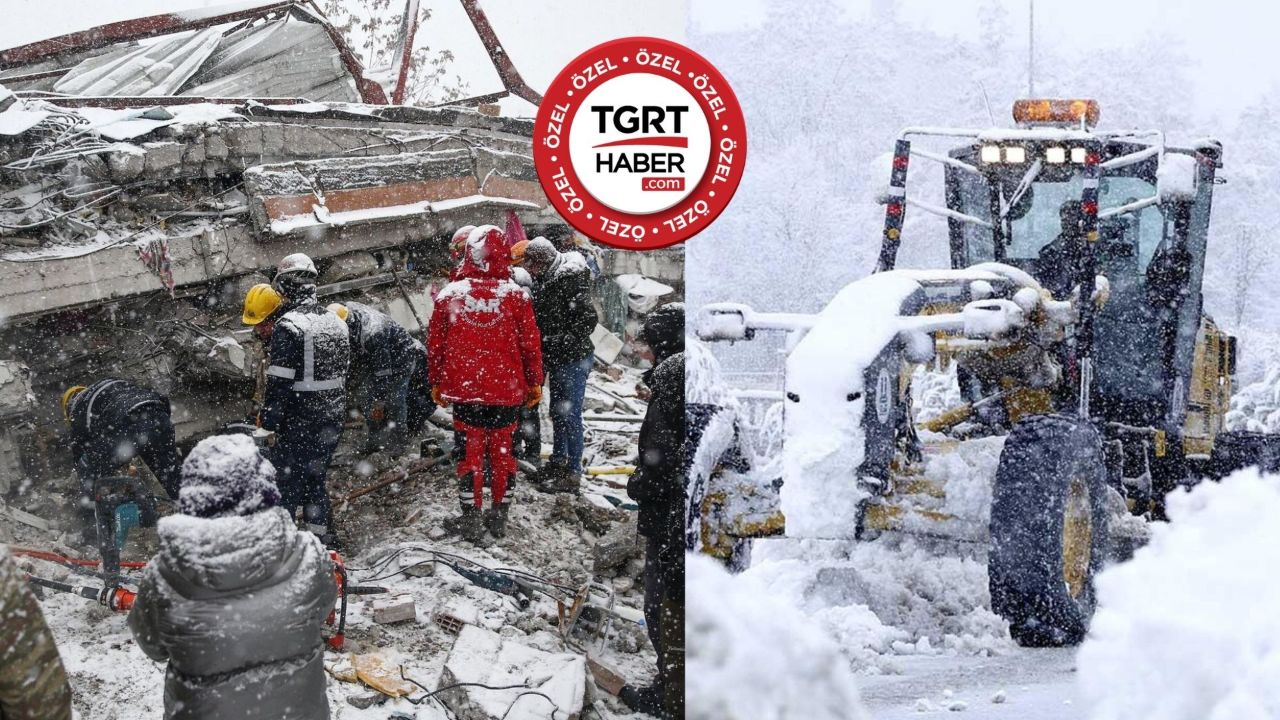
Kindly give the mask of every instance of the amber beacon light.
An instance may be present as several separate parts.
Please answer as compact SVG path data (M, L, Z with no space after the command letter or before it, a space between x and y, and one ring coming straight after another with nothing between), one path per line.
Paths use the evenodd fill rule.
M1040 124L1077 124L1083 121L1087 127L1094 127L1099 120L1100 110L1098 103L1091 99L1027 99L1015 101L1012 110L1013 117L1016 123L1025 125Z

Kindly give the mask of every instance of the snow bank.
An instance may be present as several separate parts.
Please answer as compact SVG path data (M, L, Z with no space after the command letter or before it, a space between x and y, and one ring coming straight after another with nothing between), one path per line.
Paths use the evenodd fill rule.
M1271 433L1280 433L1280 366L1272 366L1267 370L1264 379L1240 388L1230 400L1231 408L1225 418L1227 429L1232 430Z
M1005 622L990 610L986 566L982 560L941 553L922 546L911 538L885 539L873 542L794 540L757 541L752 550L753 566L745 573L777 598L807 614L827 636L835 640L855 671L862 674L892 674L900 671L895 655L992 655L1012 649Z
M714 560L691 554L687 556L686 629L688 654L686 672L686 717L696 720L855 720L866 718L851 671L835 642L788 603L771 596L768 587L752 576L730 576Z
M1167 500L1172 523L1154 526L1151 543L1137 552L1133 560L1104 571L1097 580L1099 607L1089 635L1079 654L1080 683L1094 720L1248 720L1280 717L1280 615L1275 608L1280 592L1280 529L1274 519L1280 516L1280 476L1262 476L1253 469L1238 472L1219 483L1203 483L1187 493L1173 493Z

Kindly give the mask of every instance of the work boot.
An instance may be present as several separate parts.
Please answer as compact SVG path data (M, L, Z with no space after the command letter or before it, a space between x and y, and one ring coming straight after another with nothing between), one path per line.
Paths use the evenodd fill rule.
M481 510L473 505L467 505L462 508L462 514L459 523L459 531L462 539L473 544L479 544L483 538L485 530Z
M564 464L554 461L548 461L539 472L535 474L531 481L538 490L545 493L558 493L569 492L577 495L580 476L570 471Z
M544 484L537 486L538 490L547 493L567 493L578 495L581 491L581 474L573 472L563 466L557 466L555 472L549 476Z
M663 693L660 686L655 684L644 687L638 687L630 685L625 685L618 694L619 700L631 710L660 718L670 718L662 702Z
M506 534L506 527L509 505L506 501L492 506L485 512L485 524L490 534L499 539L504 538Z
M553 460L549 460L533 471L526 473L526 478L533 487L541 489L541 486L546 485L553 476L558 472L564 470L563 466Z

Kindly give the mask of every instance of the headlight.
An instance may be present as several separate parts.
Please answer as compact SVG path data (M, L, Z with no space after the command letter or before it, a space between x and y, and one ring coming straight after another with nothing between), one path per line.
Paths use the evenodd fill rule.
M1082 164L1086 161L1087 155L1086 149L1081 147L1076 147L1071 149L1071 161L1074 163L1078 163Z
M1066 160L1066 150L1062 147L1050 147L1045 150L1045 158L1047 162L1057 164L1064 163Z
M994 145L986 145L981 148L980 157L981 161L985 163L996 163L1000 162L1001 156L1001 147Z
M1024 163L1026 160L1026 149L1022 147L1006 147L1004 153L1005 161L1009 163Z

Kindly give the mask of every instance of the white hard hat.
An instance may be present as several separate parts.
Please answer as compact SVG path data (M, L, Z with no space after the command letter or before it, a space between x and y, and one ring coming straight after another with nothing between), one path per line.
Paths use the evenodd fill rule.
M307 255L303 253L295 253L286 256L279 263L277 267L277 275L281 275L289 273L305 273L314 277L318 275L316 268L311 258Z

